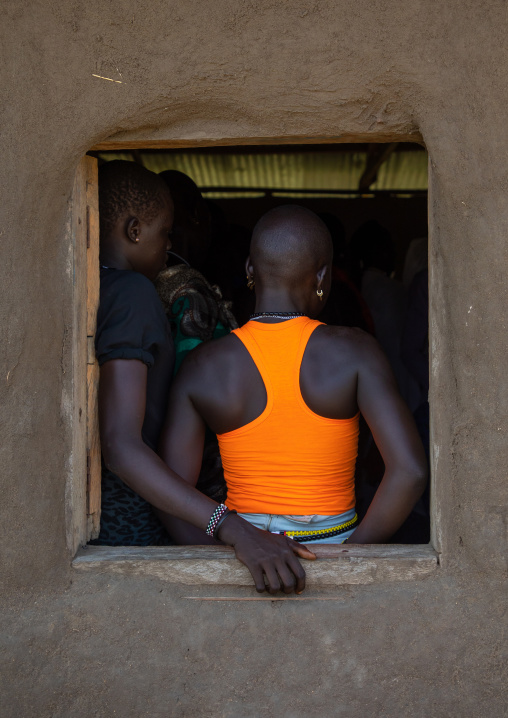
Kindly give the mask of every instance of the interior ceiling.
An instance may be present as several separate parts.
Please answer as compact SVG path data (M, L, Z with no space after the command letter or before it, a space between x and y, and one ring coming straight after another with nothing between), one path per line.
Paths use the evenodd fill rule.
M190 176L202 190L208 189L208 196L225 196L224 188L230 196L246 195L246 190L257 190L253 195L259 195L260 190L304 191L347 192L397 191L406 193L426 191L428 185L427 152L417 144L400 144L387 145L379 144L285 146L204 148L188 150L142 150L117 152L111 151L97 153L102 160L124 159L139 162L156 173L169 169L176 169Z

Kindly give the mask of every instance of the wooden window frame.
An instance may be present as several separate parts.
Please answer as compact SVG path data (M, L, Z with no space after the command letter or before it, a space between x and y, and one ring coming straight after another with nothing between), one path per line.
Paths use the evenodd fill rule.
M96 538L100 528L101 460L97 404L99 369L95 356L94 341L99 293L99 230L97 160L88 154L80 162L77 168L71 201L70 235L74 254L73 429L72 469L67 489L67 535L74 568L81 572L110 572L154 577L183 584L253 585L248 570L235 559L233 550L228 547L99 547L86 545L91 538ZM434 525L439 513L431 509L432 545L328 546L314 547L320 561L305 564L309 585L320 586L413 580L431 575L437 571L440 554L435 550L439 528ZM157 140L103 141L91 149L95 152L104 150L175 149L233 145L328 144L335 142L364 142L366 138L343 138L244 138L240 139L163 141Z
M98 536L100 525L101 477L101 458L97 404L99 369L95 354L94 342L97 310L99 301L99 228L97 160L89 155L81 159L76 171L70 205L70 238L73 256L73 290L72 415L73 419L72 434L71 471L66 489L67 543L72 553L89 540Z

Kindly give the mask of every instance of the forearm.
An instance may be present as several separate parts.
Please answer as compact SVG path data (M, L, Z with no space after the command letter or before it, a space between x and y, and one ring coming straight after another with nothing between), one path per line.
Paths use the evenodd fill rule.
M417 472L397 471L386 471L382 481L363 520L351 536L348 542L361 544L382 543L388 540L401 526L424 491L427 479L426 473L423 469Z
M103 455L108 468L121 478L128 486L157 509L187 522L200 529L205 529L217 503L194 488L168 467L157 454L139 439L128 438L119 440L103 441Z
M189 523L157 509L155 509L155 513L171 537L180 545L218 545L222 543L208 536L205 531L194 526Z

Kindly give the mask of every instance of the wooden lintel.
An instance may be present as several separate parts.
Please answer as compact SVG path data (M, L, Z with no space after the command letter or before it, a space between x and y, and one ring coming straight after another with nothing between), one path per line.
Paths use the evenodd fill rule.
M211 139L207 138L171 139L135 139L109 138L95 144L90 150L94 152L107 150L126 151L149 149L183 149L203 147L209 147L257 145L285 145L314 144L318 145L327 144L352 143L379 143L386 144L396 142L405 142L423 144L423 137L418 133L412 133L398 134L393 132L370 135L348 134L333 136L301 136L279 137L232 137Z

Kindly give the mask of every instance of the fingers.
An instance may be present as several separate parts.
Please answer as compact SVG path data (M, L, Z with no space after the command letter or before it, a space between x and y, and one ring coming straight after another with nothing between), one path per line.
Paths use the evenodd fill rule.
M305 588L305 580L306 576L305 571L299 561L294 554L290 554L288 560L288 564L290 571L297 581L294 585L294 589L297 594L302 593Z
M280 591L281 587L281 583L277 572L273 564L269 564L264 567L264 571L266 576L267 582L266 590L272 595Z
M287 594L294 592L301 593L305 587L305 572L296 555L312 560L317 557L307 548L282 536L275 536L257 529L253 529L246 537L241 536L234 545L236 556L250 571L254 580L256 590L260 593L266 590L273 595L282 589Z
M309 560L314 560L317 558L315 554L311 551L310 551L308 547L303 544L299 543L288 538L287 540L290 542L290 545L293 552L300 557Z
M298 594L302 593L305 587L305 572L297 558L293 555L289 555L287 563L279 561L275 563L268 563L260 567L251 567L250 570L253 577L257 593L262 593L266 590L270 594L275 594L281 590L288 595L294 591Z
M297 584L297 578L291 569L284 563L282 563L277 566L277 570L280 580L279 589L281 586L284 593L288 594L292 593L295 589Z
M267 588L265 583L263 570L259 567L252 567L248 566L249 570L254 580L256 591L259 593L263 593Z
M286 561L278 561L274 564L268 564L264 566L264 571L267 578L267 591L272 594L282 589L287 595L294 591L298 594L302 593L305 587L305 572L297 558L293 554L288 554Z

